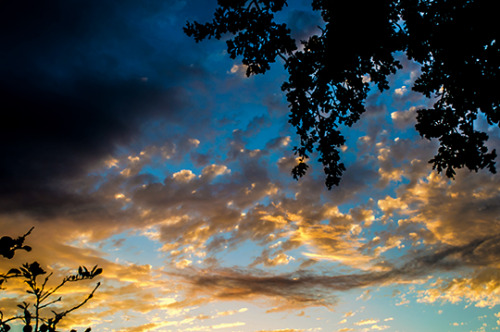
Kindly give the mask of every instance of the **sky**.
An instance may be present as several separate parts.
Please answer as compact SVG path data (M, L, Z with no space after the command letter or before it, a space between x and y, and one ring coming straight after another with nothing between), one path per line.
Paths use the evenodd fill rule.
M244 65L226 56L224 39L196 43L181 31L187 21L209 21L217 1L210 0L5 1L0 4L0 97L2 120L0 124L0 222L2 235L19 236L34 228L25 241L34 249L0 261L0 272L26 262L38 261L56 280L81 265L103 267L103 274L92 281L72 284L61 293L64 306L81 301L98 281L102 283L89 303L69 316L62 327L110 332L181 331L335 331L398 331L402 332L491 331L500 330L500 175L483 172L458 171L454 181L436 173L428 162L437 150L437 142L422 139L414 129L416 110L433 103L410 89L419 74L419 66L399 55L405 68L390 78L390 89L383 93L373 91L366 100L366 112L359 123L343 131L347 139L341 156L348 167L339 186L327 191L321 167L312 155L310 173L297 182L289 174L297 161L291 150L298 140L288 121L288 108L280 86L287 76L279 60L266 75L246 78ZM282 16L298 39L315 32L321 22L305 0L293 0ZM21 298L18 285L10 281L0 295L0 310L7 315ZM500 131L479 117L475 125L489 134L488 147L500 148Z

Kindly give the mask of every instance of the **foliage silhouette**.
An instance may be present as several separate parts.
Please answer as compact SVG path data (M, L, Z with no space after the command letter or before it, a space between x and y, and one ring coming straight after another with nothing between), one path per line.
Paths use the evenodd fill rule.
M7 332L11 330L10 322L15 321L21 321L23 325L23 332L57 332L56 328L63 318L72 312L80 308L88 302L93 296L100 284L99 281L96 285L83 301L72 307L59 311L51 310L52 317L44 316L44 310L53 305L62 301L62 297L54 298L56 293L64 286L68 283L92 279L102 273L102 269L95 266L90 270L83 266L80 266L76 274L65 276L55 287L49 287L48 282L53 273L48 274L40 283L39 278L48 273L36 261L32 263L26 263L18 268L13 268L4 274L0 274L0 288L8 279L15 278L21 278L27 286L26 293L35 299L33 303L23 302L17 306L21 310L21 314L6 319L0 310L0 332ZM0 239L0 254L9 259L13 258L15 251L21 249L30 251L31 247L24 245L25 238L33 231L32 227L27 233L22 236L15 239L5 236ZM90 332L92 328L87 328L84 332ZM71 332L76 332L76 330L71 330Z
M3 236L0 240L0 255L6 258L11 259L14 255L15 251L20 249L28 251L31 251L31 246L24 245L24 241L27 236L32 232L33 228L31 228L27 233L21 236L16 239L14 239L8 236Z
M476 129L474 123L481 112L489 124L498 126L500 120L499 101L500 47L496 22L495 2L486 0L401 0L353 1L311 0L313 10L319 11L323 20L320 33L300 42L303 46L299 51L287 25L275 23L274 14L286 7L286 0L219 0L213 21L208 23L188 22L183 31L197 41L212 37L219 39L228 33L227 48L230 58L242 57L242 63L247 66L246 76L265 73L278 56L284 60L289 76L281 87L286 94L290 109L289 122L295 127L300 139L300 146L294 148L295 154L299 156L299 164L291 171L295 179L302 177L307 171L306 159L316 150L323 165L328 189L338 184L345 169L338 152L346 140L341 132L341 126L351 126L358 121L365 110L364 102L372 84L382 91L389 88L388 76L403 68L394 55L402 53L421 65L421 74L411 89L437 100L431 108L418 110L416 129L422 137L439 140L440 145L437 154L429 161L438 172L443 172L452 179L456 169L465 167L475 171L486 168L495 173L496 150L489 151L485 144L489 135Z

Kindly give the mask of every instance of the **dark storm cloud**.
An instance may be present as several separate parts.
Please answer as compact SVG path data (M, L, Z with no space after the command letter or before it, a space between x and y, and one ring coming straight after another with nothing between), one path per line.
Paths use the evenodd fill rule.
M85 200L80 194L70 195L69 186L104 158L113 154L116 147L129 143L140 133L141 125L150 119L163 118L172 121L181 121L179 110L187 105L186 91L177 85L189 69L189 64L175 53L181 42L172 37L170 46L165 42L173 35L170 30L158 31L161 24L167 27L166 11L159 22L159 13L168 9L173 11L181 7L179 1L148 1L138 4L133 1L5 1L0 4L0 39L2 43L0 54L0 149L2 157L0 167L0 210L28 209L60 204L62 200Z
M68 180L83 174L103 158L112 153L116 146L130 141L133 135L138 132L138 122L158 111L167 113L173 111L175 106L182 103L175 98L180 94L146 86L142 86L134 82L93 82L89 80L75 83L74 92L62 95L56 92L28 86L21 87L1 85L1 96L4 112L0 136L3 162L0 166L1 194L3 204L9 204L10 199L33 199L40 194L45 195L54 190L58 190L59 181Z

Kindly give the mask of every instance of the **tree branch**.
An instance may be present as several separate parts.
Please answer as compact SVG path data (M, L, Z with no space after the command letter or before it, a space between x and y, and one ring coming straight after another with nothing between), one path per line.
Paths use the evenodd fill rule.
M53 327L54 326L64 317L71 312L78 309L87 303L93 296L95 292L99 287L100 286L100 282L97 283L97 284L91 292L84 301L83 301L79 304L61 313L52 312L55 314L55 318L53 323Z

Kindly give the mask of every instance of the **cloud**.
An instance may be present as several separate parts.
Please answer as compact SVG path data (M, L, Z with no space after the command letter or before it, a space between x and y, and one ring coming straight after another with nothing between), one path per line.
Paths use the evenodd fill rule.
M271 140L267 143L266 144L265 149L268 150L272 150L288 146L291 140L289 136L284 136L286 137L278 137Z
M212 299L227 300L240 299L251 300L255 300L263 296L274 301L279 306L273 310L283 310L313 306L321 306L330 305L332 301L327 301L321 296L314 294L313 289L317 289L321 288L316 279L307 277L302 278L289 276L261 276L257 276L243 271L231 270L226 269L215 273L211 272L203 273L194 273L191 271L189 275L183 275L193 287L191 292L195 293L210 294Z
M281 265L286 265L295 260L294 256L290 256L281 251L279 251L273 255L275 257L271 257L272 254L270 250L263 250L261 254L261 255L249 266L254 267L260 264L263 264L263 266L268 267L276 266Z
M243 322L235 322L233 323L224 323L213 325L212 324L211 329L219 329L228 328L232 328L240 326L243 326L247 324Z
M363 255L360 251L361 244L357 239L356 228L356 224L347 223L333 226L325 225L311 225L299 228L291 240L297 242L302 243L311 247L313 252L305 252L304 256L318 260L329 260L341 262L343 264L362 269L368 268L373 258L371 255Z
M78 304L85 299L97 282L101 282L101 286L96 292L91 301L84 306L82 310L72 314L59 326L64 329L93 326L104 323L109 316L121 311L125 315L136 313L147 314L154 310L162 310L161 298L175 292L175 287L158 278L160 271L146 264L142 265L123 262L113 262L106 260L101 252L83 245L60 245L62 241L55 236L51 237L51 241L46 241L47 237L42 232L35 228L34 232L25 240L34 248L33 252L17 255L10 261L0 260L0 267L2 271L25 262L37 260L48 273L52 273L46 286L53 287L66 276L75 273L79 265L91 268L95 263L104 270L103 274L93 280L67 284L56 293L48 302L62 296L61 306L65 308L70 308ZM9 286L2 290L6 296L12 296L16 303L9 308L15 308L18 303L24 300L26 295L25 291L15 294L19 290L24 289L23 285L16 287L9 281ZM32 302L32 298L27 302Z
M351 317L355 315L357 313L350 311L346 313L345 312L344 317Z
M397 191L397 197L388 197L378 202L388 218L394 214L394 219L398 219L399 229L403 232L411 229L429 244L437 241L451 245L461 245L496 234L500 233L497 221L498 204L493 203L499 198L496 175L483 172L472 174L466 171L459 171L455 180L451 181L443 176L433 173L423 178L412 175L422 172L418 168L403 175L410 179L410 183L400 186ZM496 249L487 254L488 249L482 251L484 255L496 255Z
M371 297L374 287L422 283L425 289L412 292L421 303L453 302L488 307L498 304L499 212L498 175L458 172L455 182L430 172L428 161L437 146L432 142L420 141L412 130L416 111L405 103L421 98L408 90L418 71L414 66L397 77L400 96L392 105L382 94L373 94L366 103L368 121L354 125L343 153L349 166L339 187L325 191L321 167L311 155L311 174L297 182L290 182L290 170L298 160L286 153L294 143L285 119L278 131L273 123L287 111L283 96L268 89L268 77L245 80L236 75L215 76L214 56L205 60L206 53L187 51L182 38L165 32L179 16L182 1L151 1L136 8L131 0L117 4L107 0L100 4L76 2L71 9L63 1L34 5L35 10L26 13L15 1L5 5L11 9L0 13L7 51L0 79L2 109L7 109L0 133L3 162L0 166L0 224L13 235L22 234L34 224L34 236L29 239L36 252L3 263L2 267L36 258L52 269L97 264L105 269L103 286L96 297L96 319L103 323L106 316L121 312L128 316L165 315L169 320L124 328L131 331L231 328L230 322L208 322L218 317L238 314L231 310L206 315L186 313L211 301L250 300L263 304L269 312L318 306L334 307L342 293L356 289ZM152 245L134 249L143 252L136 262L108 259L109 250L129 255L125 238L138 231ZM292 13L294 27L306 35L316 29L316 16L304 16L302 10ZM255 247L253 253L229 266L224 257L249 244ZM381 331L388 326L366 321L362 328ZM448 272L452 277L429 278L429 274ZM198 16L207 15L203 6L194 6ZM164 261L161 267L149 264L153 257ZM70 322L85 324L83 314ZM72 14L58 18L53 15L70 10ZM394 127L384 120L389 110ZM402 293L400 305L410 300ZM195 320L204 321L205 326L193 325ZM397 138L393 127L403 131Z
M188 182L194 179L197 176L190 170L181 170L181 171L174 173L172 176L174 180L184 182Z
M377 323L380 321L377 319L365 319L354 323L354 325L362 326L363 325L372 325Z
M202 177L209 179L212 179L220 175L229 174L231 171L228 167L224 165L220 165L212 164L213 165L206 166L202 171Z
M161 111L163 116L174 113L183 103L178 99L183 93L179 90L170 92L158 87L146 86L128 80L115 82L96 80L89 78L80 78L69 91L43 91L47 88L30 86L22 81L2 84L2 99L7 120L2 122L1 140L4 160L9 161L2 164L0 196L2 195L3 209L24 203L26 208L51 193L57 194L63 183L85 175L111 154L120 145L130 143L131 137L139 131L137 121L143 121Z
M402 86L402 87L395 89L394 92L395 95L401 97L405 95L408 91L407 87L406 86Z
M371 331L372 330L380 331L385 330L390 328L390 326L386 325L379 325L375 324L370 327Z
M498 282L500 275L500 269L496 268L484 268L467 277L454 278L449 280L440 278L433 283L425 290L419 291L417 301L423 303L433 303L438 302L443 303L447 302L457 304L455 303L465 302L467 306L472 305L482 308L487 307L492 308L500 304L500 283Z
M147 323L149 324L144 324L139 326L129 327L125 328L125 331L128 332L145 332L153 330L160 326L162 324L156 323Z
M396 127L400 129L404 129L409 127L413 127L416 123L416 119L417 113L416 114L417 107L413 106L411 108L405 111L396 111L391 113L391 118Z
M134 227L150 230L151 238L164 244L169 258L166 268L170 270L177 264L182 271L170 274L183 282L192 298L185 301L176 298L176 309L213 301L245 299L257 301L271 299L271 312L313 306L334 306L340 293L350 290L426 280L428 274L443 271L460 271L464 268L494 267L498 257L498 236L484 229L471 227L469 234L457 234L454 239L444 233L455 230L456 223L461 221L447 215L454 212L453 204L463 203L458 192L465 188L483 188L465 193L463 198L480 206L492 207L477 210L473 217L486 220L495 210L494 201L498 193L489 176L479 175L476 182L459 178L451 184L434 175L401 185L393 194L396 198L385 198L342 212L337 205L321 201L322 193L317 190L318 181L311 179L291 186L299 190L292 196L272 189L278 186L264 177L249 178L236 161L226 165L208 164L199 170L181 168L161 178L146 180L140 166L128 177L118 175L123 168L133 168L142 162L163 154L164 149L146 148L144 153L116 159L98 190L89 192L89 196L107 208L106 213L82 211L82 218L87 224L67 221L76 214L64 215L39 228L43 235L36 243L49 258L69 263L73 260L89 265L94 261L105 266L112 281L129 282L118 277L119 273L130 274L130 281L142 283L154 274L146 265L121 266L97 259L102 254L93 250L80 251L57 244L77 239L76 233L91 240ZM249 268L223 268L217 264L209 265L223 248L231 249L248 240L266 247ZM314 270L280 274L266 273L252 268L260 264L263 269L281 264L292 271L308 255L315 260L333 260L351 268L343 275L318 274ZM425 238L432 246L418 248L394 260L386 260L383 252L399 247L412 233L418 241ZM388 230L379 232L370 240L364 237L371 234L372 227L388 215L396 221ZM19 220L28 225L33 219L5 220L8 230L19 226ZM470 300L491 303L496 299L479 294ZM441 229L430 227L438 218L447 221ZM261 162L261 158L244 155L242 162ZM42 244L43 239L53 233L55 244ZM415 176L413 168L404 168L404 176ZM155 294L152 299L142 310L152 310ZM388 158L396 154L399 149L389 149ZM457 283L456 293L467 291ZM50 247L57 247L57 255L50 254ZM484 278L477 278L477 285L488 281ZM430 301L433 293L420 295ZM452 298L451 293L433 301ZM205 259L208 269L199 268ZM433 288L447 290L445 286L437 285ZM117 311L124 308L116 304Z
M307 330L299 329L275 329L273 330L260 330L256 332L303 332Z
M231 269L207 270L201 270L191 269L180 275L191 287L190 296L209 296L205 301L222 300L257 300L263 297L273 300L277 306L274 310L285 310L316 306L330 306L336 303L335 293L374 286L411 282L422 279L433 273L443 271L452 271L463 267L476 265L473 253L485 240L478 240L462 246L448 247L433 253L424 253L408 260L400 265L393 263L393 268L389 270L339 275L319 275L303 271L299 271L289 274L271 274L256 270ZM430 297L439 292L429 291L421 301L433 302L437 299ZM486 300L485 294L492 289L488 289L471 301L476 301L482 297ZM477 285L484 285L485 279L483 278ZM378 322L364 322L359 324L374 324ZM489 300L497 295L490 295ZM467 285L467 279L462 284Z
M29 0L31 10L27 12L23 4L12 2L2 4L0 33L6 52L2 53L0 92L3 119L0 128L0 147L3 161L0 167L0 211L36 211L50 213L59 206L94 204L89 196L73 192L69 188L84 180L86 175L114 155L117 148L137 142L137 138L148 122L160 119L176 122L182 121L189 98L187 90L181 86L192 70L187 61L170 51L158 34L150 33L154 28L153 19L159 10L175 10L171 2L152 1L146 7L127 0L118 4L109 1L99 3L52 1L49 5ZM157 74L169 69L168 81ZM154 72L147 64L155 63ZM148 81L141 80L146 74Z

